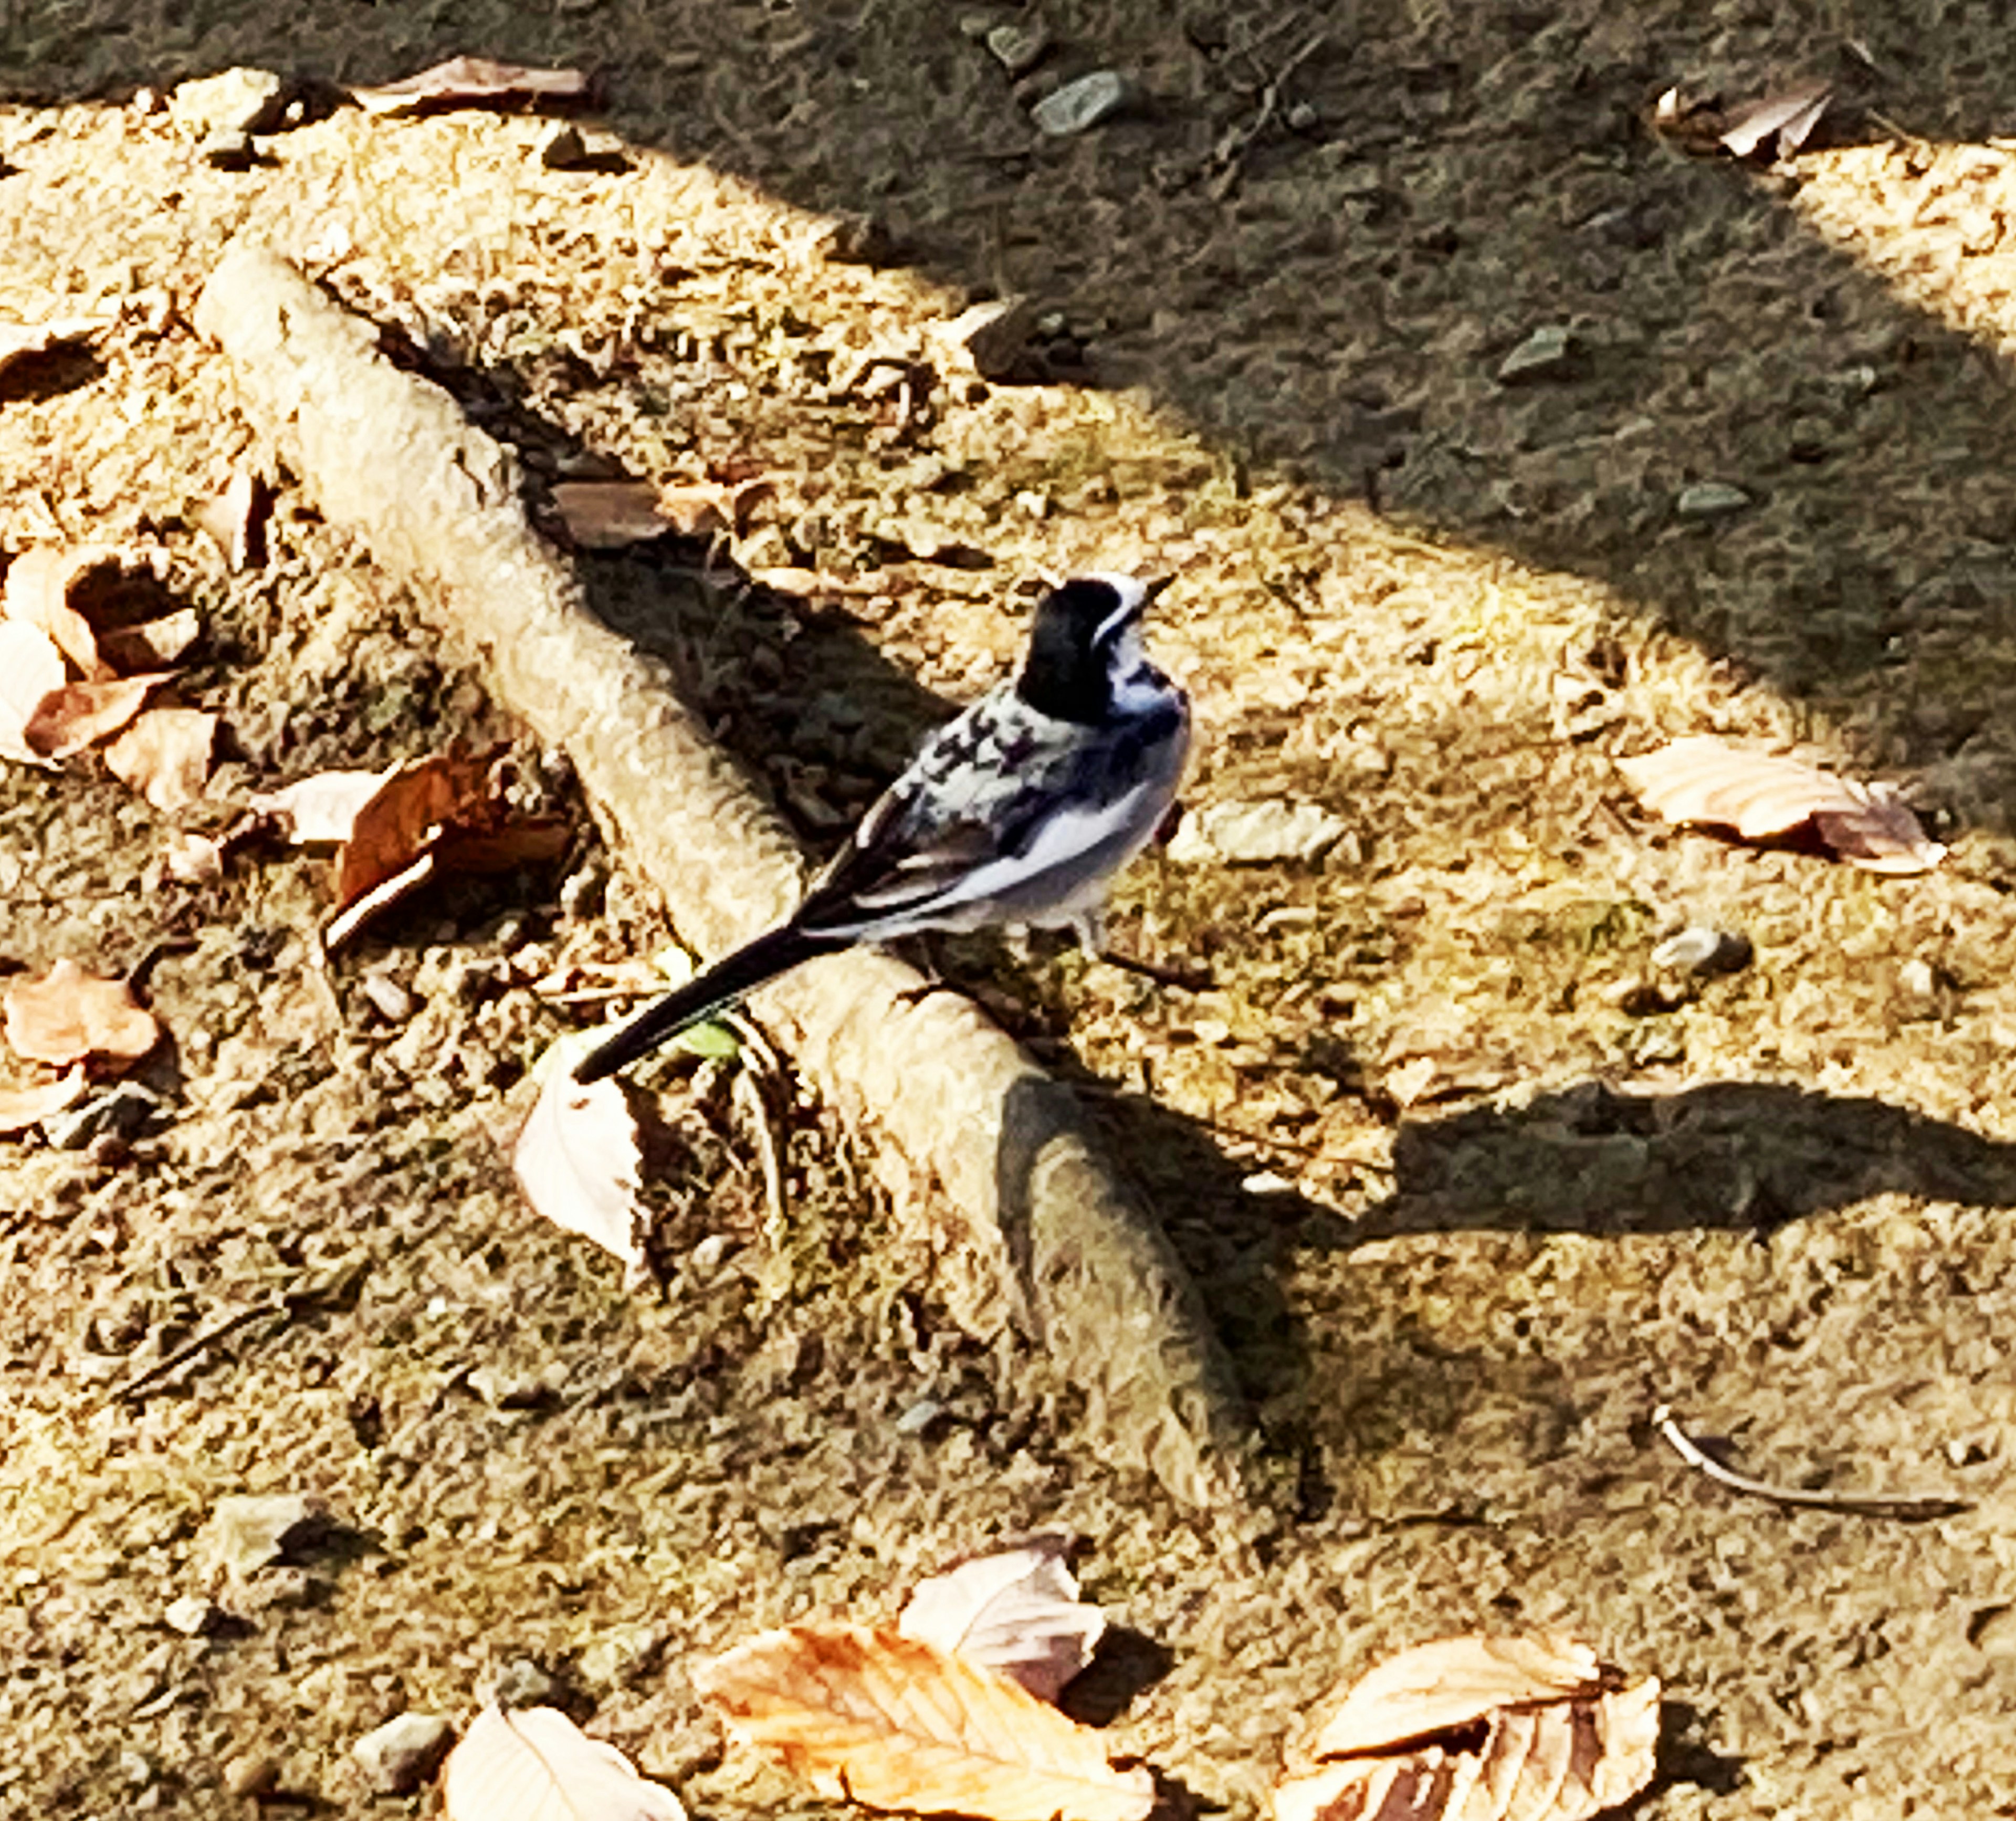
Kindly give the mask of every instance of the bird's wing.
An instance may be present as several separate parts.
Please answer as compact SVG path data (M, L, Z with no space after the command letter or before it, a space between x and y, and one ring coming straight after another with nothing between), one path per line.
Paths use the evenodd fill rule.
M1031 716L1015 705L990 697L940 731L869 813L794 920L807 932L870 935L877 925L930 917L933 912L992 898L1097 848L1117 831L1133 826L1150 796L1157 820L1174 781L1160 765L1142 772L1143 733L1089 736L1085 728ZM1183 730L1180 715L1158 734L1164 740Z

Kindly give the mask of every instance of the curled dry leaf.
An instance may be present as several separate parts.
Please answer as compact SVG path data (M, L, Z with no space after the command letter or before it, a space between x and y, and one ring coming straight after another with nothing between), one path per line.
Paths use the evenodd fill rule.
M1079 1601L1078 1584L1067 1565L1067 1541L1060 1536L1043 1534L1013 1549L980 1556L919 1584L898 1621L901 1633L1010 1676L1039 1698L1050 1702L1089 1663L1107 1622L1100 1608Z
M171 813L200 799L209 777L214 736L221 717L207 712L183 708L149 709L103 751L105 763L112 773L164 813Z
M1737 158L1748 158L1761 150L1770 150L1775 157L1789 157L1802 147L1825 113L1831 99L1831 88L1825 82L1811 81L1730 110L1724 117L1718 138L1720 146Z
M0 609L7 618L38 626L49 635L84 681L100 681L170 663L193 643L199 627L193 609L160 612L164 600L153 554L107 544L34 547L19 553L8 565Z
M566 1035L550 1047L538 1066L540 1093L513 1149L513 1171L530 1206L544 1217L595 1242L625 1262L627 1281L633 1285L643 1277L648 1216L640 1199L642 1157L638 1129L621 1082L613 1077L585 1085L574 1080L574 1068L608 1033L599 1029Z
M1155 1801L1154 1780L1145 1769L1115 1769L1101 1740L1006 1678L897 1632L853 1626L800 1626L766 1633L697 1668L693 1680L701 1694L722 1710L736 1736L777 1758L823 1795L887 1811L966 1815L991 1821L1145 1821Z
M4 1029L9 1048L24 1058L67 1068L74 1063L106 1062L121 1068L146 1055L159 1040L161 1029L152 1014L139 1005L126 983L94 975L67 958L57 962L47 975L15 980L4 996Z
M1582 1821L1625 1802L1650 1781L1655 1768L1660 1684L1651 1677L1625 1687L1586 1644L1545 1634L1533 1639L1468 1637L1442 1640L1404 1652L1346 1688L1306 1752L1293 1759L1273 1792L1276 1821Z
M624 1754L610 1744L589 1738L564 1714L548 1707L505 1711L494 1705L484 1707L450 1755L444 1769L443 1812L447 1821L685 1821L685 1808L671 1790L642 1776Z
M564 848L572 831L564 818L520 817L505 800L499 766L502 749L475 755L459 748L397 770L358 810L338 860L337 911L324 934L331 949L347 941L369 920L438 874L495 873L554 859Z
M281 823L287 839L297 846L341 845L349 840L358 813L394 773L394 767L381 771L334 770L318 773L272 792L254 795L249 806L255 812L275 817Z
M222 493L200 503L191 514L196 526L218 547L234 572L260 567L265 561L265 523L271 496L261 477L250 469L237 471Z
M1747 840L1783 836L1806 826L1840 858L1866 870L1899 874L1922 873L1938 866L1945 856L1944 846L1929 840L1910 808L1888 789L1861 785L1794 759L1736 746L1713 736L1697 736L1676 741L1652 753L1619 762L1619 769L1643 802L1669 821L1727 827Z
M0 1137L12 1137L76 1105L87 1091L86 1072L81 1066L74 1066L56 1081L16 1088L0 1088Z
M368 113L380 114L430 111L471 106L581 102L589 98L591 83L585 72L572 69L530 67L470 56L456 56L391 84L353 88L353 96Z
M68 671L60 650L41 627L0 617L0 755L19 762L46 766L52 763L28 741L27 730L45 701L65 687Z

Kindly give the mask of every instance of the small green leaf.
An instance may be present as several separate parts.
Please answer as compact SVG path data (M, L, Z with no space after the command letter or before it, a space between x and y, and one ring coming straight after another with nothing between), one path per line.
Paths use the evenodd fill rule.
M707 1021L689 1027L672 1040L677 1046L700 1058L722 1060L732 1059L740 1055L741 1044L733 1032L722 1023Z

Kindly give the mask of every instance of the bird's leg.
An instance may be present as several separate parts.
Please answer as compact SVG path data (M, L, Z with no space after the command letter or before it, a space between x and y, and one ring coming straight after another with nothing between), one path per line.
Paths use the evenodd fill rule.
M959 990L945 979L938 962L931 932L923 930L904 940L904 947L912 951L905 958L912 960L925 977L918 986L905 989L896 996L898 1004L909 1008L940 993L957 993Z

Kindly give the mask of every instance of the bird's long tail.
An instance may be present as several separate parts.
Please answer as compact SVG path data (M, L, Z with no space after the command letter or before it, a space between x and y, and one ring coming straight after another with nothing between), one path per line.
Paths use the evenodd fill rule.
M738 1001L763 984L808 960L847 946L844 941L809 936L788 923L758 938L656 1001L589 1055L574 1070L575 1080L585 1084L605 1078L654 1051L682 1030Z

